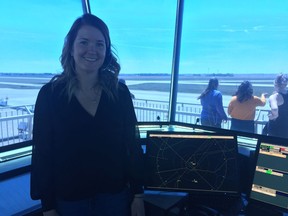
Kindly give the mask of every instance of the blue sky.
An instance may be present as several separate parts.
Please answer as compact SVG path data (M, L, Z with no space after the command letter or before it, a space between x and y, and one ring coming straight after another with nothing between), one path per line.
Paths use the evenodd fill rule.
M197 73L288 73L288 1L284 0L201 0L185 0L181 53L180 73L184 74ZM37 73L56 73L61 71L59 60L64 38L72 23L82 12L81 0L52 0L46 1L28 0L0 1L0 72ZM117 50L122 68L122 73L170 73L172 67L171 62L173 54L173 43L176 8L176 1L168 0L116 0L112 1L102 0L91 0L91 12L102 18L108 25L110 29L112 41Z

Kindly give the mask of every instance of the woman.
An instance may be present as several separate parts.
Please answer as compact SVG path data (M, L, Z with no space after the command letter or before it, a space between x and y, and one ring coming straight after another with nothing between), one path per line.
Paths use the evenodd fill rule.
M207 87L203 93L197 98L201 100L202 109L201 114L201 123L202 125L215 127L221 128L222 119L223 120L227 121L227 116L223 108L222 96L221 92L217 90L219 83L217 78L211 78Z
M45 216L69 216L112 215L125 216L130 215L130 206L132 210L132 215L144 215L144 207L142 197L143 189L139 183L144 169L143 154L141 147L136 141L136 117L128 88L124 84L118 83L118 76L120 67L115 56L111 50L111 45L108 27L102 20L92 14L85 14L75 21L66 37L61 57L63 72L41 88L37 98L34 116L32 165L31 180L31 195L33 199L41 199L42 207Z
M232 98L228 106L228 114L232 117L231 122L231 130L235 130L247 132L254 133L254 120L257 106L265 106L266 102L266 98L264 97L268 94L264 93L263 93L260 98L256 96L253 96L253 91L252 84L248 81L243 81L238 88L238 89L235 94Z
M275 88L275 93L270 96L269 99L269 103L271 110L270 114L268 115L269 119L268 128L268 135L281 137L288 138L288 96L286 86L287 88L287 81L288 81L286 76L282 74L281 74L276 77L274 84Z

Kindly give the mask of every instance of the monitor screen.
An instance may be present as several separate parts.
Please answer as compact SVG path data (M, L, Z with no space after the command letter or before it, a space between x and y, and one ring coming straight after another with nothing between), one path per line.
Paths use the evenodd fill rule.
M238 156L237 137L232 135L213 133L200 133L178 132L162 132L150 131L147 133L148 141L146 148L146 154L149 166L150 174L150 180L148 185L146 185L146 189L166 190L177 191L183 191L191 193L226 194L239 194L238 175L238 167L237 160Z
M255 160L254 173L250 190L249 199L249 203L261 205L270 209L274 207L288 210L288 144L288 140L284 139L267 137L262 137L264 138L259 138L255 154Z

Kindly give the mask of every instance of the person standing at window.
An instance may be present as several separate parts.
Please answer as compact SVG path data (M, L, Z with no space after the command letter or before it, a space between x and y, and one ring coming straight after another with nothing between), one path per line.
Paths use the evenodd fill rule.
M217 78L210 78L209 82L207 87L198 98L201 102L202 107L201 116L201 124L205 126L210 126L214 127L221 128L221 124L223 120L227 122L227 116L224 110L223 105L222 96L221 92L217 90L219 83Z
M144 172L144 162L142 149L137 140L138 134L134 109L129 91L126 85L118 82L118 76L120 69L116 56L111 50L111 44L108 27L102 20L92 14L85 14L74 22L65 39L61 57L63 72L55 77L47 84L42 87L37 98L34 116L32 163L31 180L31 199L41 199L44 216L94 216L98 215L115 216L126 216L131 215L131 208L133 216L144 216L144 204L142 198L143 188L141 183Z
M253 96L253 89L252 84L248 81L244 81L239 85L238 89L235 94L232 98L228 106L228 114L232 117L231 122L231 130L235 130L240 131L254 133L254 120L257 106L265 106L266 102L266 98L267 93L263 93L260 98L256 96Z
M288 138L288 96L286 86L287 88L287 81L288 81L286 76L282 74L279 74L276 78L274 82L275 91L269 98L269 103L271 110L268 116L269 117L268 130L268 135Z

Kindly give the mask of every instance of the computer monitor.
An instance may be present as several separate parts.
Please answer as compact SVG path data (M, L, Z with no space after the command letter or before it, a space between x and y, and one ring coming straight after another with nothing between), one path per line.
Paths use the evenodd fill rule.
M277 210L282 211L288 211L288 140L274 137L264 137L259 138L255 153L255 161L254 172L251 185L249 197L248 204L250 211L259 207L266 211L273 211Z
M148 142L146 148L146 154L150 172L150 180L146 187L149 190L159 190L182 191L192 194L222 194L239 195L239 183L238 179L239 173L237 160L238 156L237 138L234 134L204 133L180 132L167 132L147 131Z

